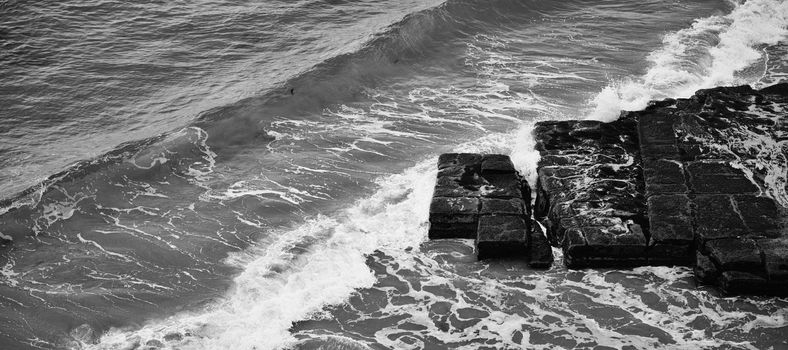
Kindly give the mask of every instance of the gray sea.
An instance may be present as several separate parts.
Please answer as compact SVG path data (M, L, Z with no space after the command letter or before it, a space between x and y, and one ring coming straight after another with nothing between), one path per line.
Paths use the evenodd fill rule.
M654 349L788 349L788 298L728 297L696 283L689 268L647 267L631 269L566 270L560 256L549 271L530 270L522 261L476 262L472 240L426 241L428 210L439 154L452 151L509 153L520 172L532 178L537 155L532 149L531 125L540 120L583 119L614 120L621 110L641 110L649 100L690 96L696 89L747 83L759 88L788 79L788 2L781 0L579 0L557 1L513 0L260 0L128 1L106 0L28 1L0 0L0 240L0 349Z

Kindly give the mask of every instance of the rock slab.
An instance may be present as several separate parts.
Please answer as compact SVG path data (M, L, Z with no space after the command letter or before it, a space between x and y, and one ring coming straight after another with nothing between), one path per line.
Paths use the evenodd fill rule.
M538 123L534 132L536 147L542 156L538 164L537 196L534 211L534 217L545 225L549 242L563 249L565 261L568 267L642 265L646 263L647 238L643 226L647 224L644 188L639 152L636 120L623 118L611 123L605 123L597 121L555 121Z
M643 111L624 113L619 120L609 123L590 121L537 122L534 134L540 154L534 218L545 225L550 243L563 249L567 266L573 268L590 266L693 265L699 281L714 284L732 294L746 293L788 295L788 145L788 83L756 91L747 86L700 90L692 98L654 102Z
M551 251L545 240L533 239L530 206L531 198L529 185L517 172L509 157L505 155L493 154L450 153L439 156L437 181L430 209L429 239L454 238L475 239L477 255L479 259L536 256L535 266L544 267L549 266L552 261ZM530 245L532 241L536 242L535 246Z

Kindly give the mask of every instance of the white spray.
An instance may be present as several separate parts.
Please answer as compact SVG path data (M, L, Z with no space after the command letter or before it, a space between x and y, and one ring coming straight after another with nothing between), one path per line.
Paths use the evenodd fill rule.
M651 67L644 76L614 83L606 87L592 100L593 110L587 118L605 121L616 120L621 110L641 110L653 99L690 97L696 90L718 86L749 84L755 83L766 74L766 68L754 69L758 74L747 74L743 71L754 66L765 67L768 57L760 46L777 44L788 37L788 2L776 0L752 0L736 6L730 14L723 16L713 16L696 20L691 27L666 35L663 39L663 47L648 56Z

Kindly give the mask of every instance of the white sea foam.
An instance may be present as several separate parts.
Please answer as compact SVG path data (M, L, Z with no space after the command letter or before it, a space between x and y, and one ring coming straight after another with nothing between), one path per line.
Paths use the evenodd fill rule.
M411 248L416 247L426 238L427 216L435 174L433 157L399 174L379 179L380 190L333 217L319 216L292 230L271 234L277 239L271 245L247 250L230 256L225 263L241 267L245 270L235 279L235 287L224 300L205 310L187 314L179 314L132 331L114 329L105 334L96 345L83 344L89 349L112 349L155 339L162 341L166 335L176 333L184 336L177 342L164 342L169 347L181 349L269 349L286 345L294 340L289 332L292 322L316 316L324 306L341 303L357 288L371 287L377 278L366 264L366 256L377 250L385 250L389 255L406 254ZM506 134L496 134L460 145L456 149L468 152L509 152L518 132Z
M82 344L90 349L113 349L154 340L163 342L166 348L189 349L271 349L291 344L296 340L289 330L295 321L319 316L325 306L345 302L357 289L372 287L378 278L367 265L367 258L377 250L383 251L407 268L415 271L424 270L430 285L451 285L451 280L435 261L410 252L426 239L427 216L435 173L432 157L397 175L380 178L378 191L335 216L316 216L298 227L270 235L275 241L231 255L226 262L244 269L235 279L235 287L220 301L203 310L177 314L165 319L152 321L138 329L113 329L102 336L97 344ZM593 118L609 119L621 109L639 109L654 97L676 97L701 87L734 82L742 64L749 65L758 57L742 54L743 60L731 62L730 57L738 51L781 40L785 35L786 3L754 0L738 6L730 15L699 20L690 28L665 37L665 47L650 56L654 66L642 79L609 86L597 98ZM528 318L499 311L505 301L500 291L519 291L498 280L473 276L458 278L463 283L476 283L474 290L493 306L486 321L461 333L447 333L433 326L425 308L415 305L399 306L398 312L405 310L432 335L446 342L468 340L467 336L503 337L501 344L513 347L530 342L529 333L523 327L534 324L552 331L561 331L560 326L538 325L541 315L547 313L561 289L559 283L573 284L560 275L527 279L537 287L529 295L543 301L529 306L538 316ZM474 120L443 118L445 111L426 102L436 100L458 102L456 96L463 96L464 112L472 116L510 121L517 119L504 112L518 109L545 111L552 109L534 98L514 102L507 86L491 81L485 94L475 98L502 102L481 108L466 102L474 92L425 88L412 90L409 102L425 108L419 113L391 113L398 107L382 102L373 106L374 111L393 119L410 119L485 128ZM534 183L538 152L533 150L532 124L528 123L514 133L489 135L456 148L464 152L510 153L517 167ZM363 131L360 141L372 145L387 146L386 141L375 137L379 135L421 137L417 134L404 135L392 128L390 121L365 119L365 112L346 106L330 114ZM637 295L621 290L621 285L607 282L605 272L595 272L576 285L585 289L590 283L604 305L623 305L632 309L645 309ZM588 340L610 340L619 345L652 345L653 339L640 338L626 339L581 315L549 312L555 318L574 327L587 327L581 337ZM697 34L719 32L719 43L708 49L710 65L685 69L681 66L690 61L688 45ZM689 321L689 317L674 308L661 319L655 313L633 312L648 324L657 328ZM285 190L275 193L252 193L253 189L240 182L221 196L231 196L271 194L292 199L303 194ZM686 270L674 273L664 268L649 268L649 272L659 277L652 287L661 291L662 282L687 276ZM392 338L393 329L375 334L375 341L393 347L415 346ZM749 323L752 328L780 326L786 319L763 317ZM454 311L471 304L468 300L448 298ZM411 294L417 301L436 296L412 289ZM706 337L701 332L690 337L685 344L695 344ZM680 341L689 331L684 327L672 337ZM718 319L728 318L722 312L704 312ZM296 122L288 121L271 124L277 128ZM213 167L212 156L206 159L209 171ZM720 72L710 75L706 70L718 67ZM395 311L394 305L387 305L383 311ZM517 333L523 337L520 342L512 340ZM323 172L302 167L298 171Z
M109 349L151 339L162 339L168 333L191 334L172 347L191 349L232 349L273 348L284 344L291 340L288 329L293 321L308 317L326 305L342 302L356 288L372 286L376 278L365 264L365 255L384 248L400 251L418 244L423 240L434 171L431 159L401 174L380 180L381 189L371 197L361 201L335 218L320 216L293 230L281 233L273 245L260 250L252 249L228 261L245 267L244 272L235 279L236 286L223 301L207 310L188 315L177 315L165 320L153 323L131 333L116 329L106 334L94 348Z
M756 83L770 73L762 68L748 69L754 66L762 67L767 57L761 45L774 45L788 38L788 2L777 0L750 0L736 5L732 12L724 16L713 16L696 20L691 27L665 35L662 47L648 55L651 66L642 77L611 83L592 99L593 109L586 118L591 119L609 121L617 118L621 110L639 110L645 108L648 102L657 99L690 97L696 90L718 86Z

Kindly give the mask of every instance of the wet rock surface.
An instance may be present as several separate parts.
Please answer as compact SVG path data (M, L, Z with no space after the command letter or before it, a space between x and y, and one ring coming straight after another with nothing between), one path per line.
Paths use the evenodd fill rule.
M788 168L788 83L756 91L747 86L700 90L692 98L655 102L643 111L626 113L615 122L577 121L543 122L537 124L534 134L541 157L538 167L537 197L533 216L546 226L550 243L563 248L567 266L694 265L699 280L717 285L729 293L775 294L788 295Z
M730 294L788 295L788 83L757 91L746 86L700 90L691 98L655 102L643 111L624 113L618 120L608 123L596 121L553 121L537 123L533 133L541 156L537 169L536 199L532 209L530 188L517 172L507 156L453 153L441 155L438 164L439 171L430 212L430 238L474 238L478 258L529 257L531 267L548 267L553 261L551 245L562 249L568 268L599 267L627 267L645 265L692 265L699 281L715 285Z
M550 242L563 248L565 261L569 267L599 266L642 265L646 263L646 237L642 226L646 221L646 210L641 165L638 155L638 144L637 123L634 119L623 118L611 123L592 121L564 121L544 122L537 124L534 134L537 142L537 149L542 156L538 164L537 197L534 212L535 218L545 224Z
M545 237L534 238L531 220L530 205L531 198L529 185L517 172L508 156L493 154L486 155L462 153L450 153L439 156L437 181L430 209L429 239L452 238L475 239L476 251L479 259L516 257L521 258L535 257L533 266L548 267L552 261L552 253ZM533 240L537 245L530 245Z

